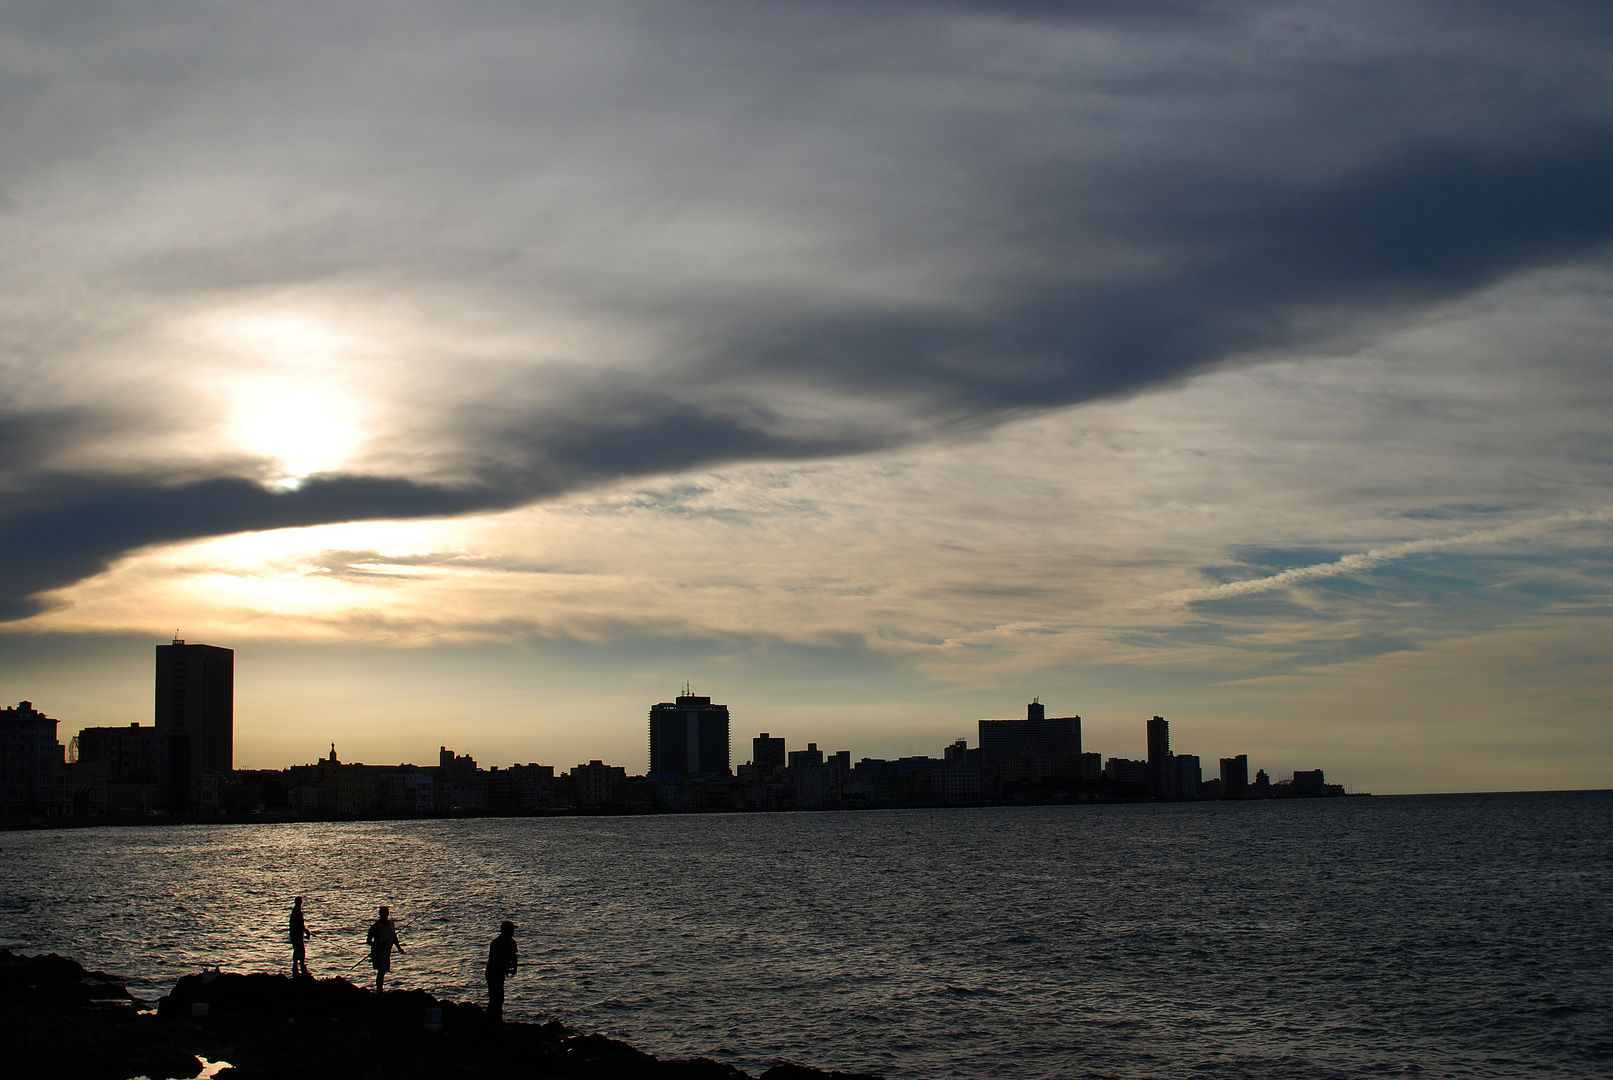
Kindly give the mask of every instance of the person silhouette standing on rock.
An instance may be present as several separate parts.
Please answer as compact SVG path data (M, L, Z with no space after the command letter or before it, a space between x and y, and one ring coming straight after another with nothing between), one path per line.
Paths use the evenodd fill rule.
M376 992L379 996L383 991L385 974L390 971L390 954L394 947L401 956L405 951L398 937L395 926L389 915L389 908L381 905L378 917L368 930L366 942L370 950L370 962L376 972Z
M490 1023L502 1023L502 1014L505 995L504 983L507 977L515 974L517 967L517 947L514 935L517 925L510 921L505 921L501 924L499 936L491 941L486 967L486 980L488 987L488 1019Z
M309 973L306 965L305 950L305 942L307 938L313 936L314 932L308 929L304 920L302 907L303 897L296 897L290 916L289 931L293 954L292 961L292 978L299 976L308 977Z

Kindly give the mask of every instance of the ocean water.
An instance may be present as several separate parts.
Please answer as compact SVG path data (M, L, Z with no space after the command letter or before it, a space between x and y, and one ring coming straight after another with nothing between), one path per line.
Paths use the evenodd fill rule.
M292 896L305 894L313 972L368 978L362 936L379 903L390 904L406 948L388 984L480 1001L482 960L502 918L517 921L523 968L509 986L511 1019L554 1020L625 1039L657 1055L708 1055L757 1073L779 1059L901 1077L1613 1077L1613 791L1204 804L100 829L0 834L0 947L69 954L153 992L206 965L244 971L288 969L285 921Z

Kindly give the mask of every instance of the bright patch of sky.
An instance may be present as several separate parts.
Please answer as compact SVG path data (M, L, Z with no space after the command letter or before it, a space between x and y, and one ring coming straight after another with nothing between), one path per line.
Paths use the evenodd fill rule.
M1602 720L1610 698L1580 677L1613 622L1613 493L1605 473L1613 378L1596 378L1596 329L1613 313L1606 271L1597 266L1517 280L1353 355L1252 363L1196 377L1171 389L1013 422L960 442L810 465L750 465L623 485L495 515L445 521L361 523L247 534L148 550L52 596L52 606L18 630L119 635L179 623L196 640L327 643L349 649L497 645L539 652L584 649L592 669L638 680L676 675L653 640L703 643L692 662L721 697L736 662L753 678L807 650L875 654L913 701L899 708L913 740L969 726L954 704L925 716L926 694L999 686L1005 701L978 700L982 715L1013 714L1035 692L1089 716L1100 703L1113 712L1110 752L1125 755L1128 719L1168 710L1190 744L1195 723L1239 745L1291 743L1357 778L1416 790L1451 771L1395 773L1407 738L1425 739L1431 696L1467 701L1475 711L1440 722L1471 777L1480 764L1471 726L1494 725L1524 786L1596 783L1612 752ZM1557 684L1536 706L1519 700L1508 724L1488 715L1528 654L1528 685ZM1542 723L1571 725L1572 760L1561 761L1562 736L1531 766L1527 733ZM747 727L767 728L783 705L764 696L732 703ZM1373 733L1340 738L1339 712L1374 701ZM838 703L808 722L829 732L846 725L857 704ZM601 742L633 761L635 739L607 724ZM530 757L552 753L553 732L525 740ZM614 705L625 729L640 710L631 699ZM1519 348L1533 350L1526 372L1512 362Z
M173 631L241 650L241 763L304 760L334 738L373 758L425 757L450 739L487 760L615 758L640 769L644 710L690 676L735 709L737 734L769 727L870 753L933 752L984 716L1016 715L1032 695L1088 718L1089 748L1135 757L1142 718L1164 712L1206 757L1248 750L1273 772L1320 766L1377 789L1604 786L1613 769L1608 680L1613 191L1613 20L1598 4L1485 9L1433 0L1263 6L655 3L225 5L179 1L156 9L97 3L24 6L0 32L0 321L0 685L75 724L143 719L150 688L127 659Z

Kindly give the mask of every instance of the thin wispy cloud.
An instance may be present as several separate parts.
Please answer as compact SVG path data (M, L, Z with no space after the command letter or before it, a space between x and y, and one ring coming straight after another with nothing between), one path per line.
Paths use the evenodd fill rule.
M1595 622L1606 612L1613 309L1613 15L1601 4L1090 2L1062 4L827 0L757 7L718 0L225 5L179 0L159 5L14 3L0 32L0 515L0 646L162 634L369 649L560 650L612 687L676 654L765 688L789 665L868 673L862 694L930 694L1112 691L1088 715L1198 706L1153 695L1356 674L1384 697L1514 648L1546 655L1523 683L1563 666L1575 716L1594 715ZM487 686L518 684L516 660Z
M1291 568L1272 575L1235 581L1197 589L1182 590L1157 598L1158 605L1177 606L1260 594L1336 577L1369 572L1379 567L1419 554L1456 551L1464 548L1505 544L1510 542L1541 538L1554 532L1613 521L1613 510L1605 509L1565 512L1484 529L1471 530L1451 536L1413 540L1344 555L1335 560Z
M0 551L8 613L140 546L264 528L500 510L624 479L743 461L823 459L898 447L1040 411L1142 390L1239 357L1350 341L1526 269L1588 254L1613 240L1613 110L1599 77L1608 22L1582 5L1535 7L1526 15L1460 5L1307 5L1257 10L1208 5L803 4L782 9L625 4L510 6L282 5L273 13L182 3L130 15L115 4L29 7L0 42L14 73L0 175L16 206L0 223L19 259L6 279L10 428L56 417L50 437L6 443ZM293 348L329 350L320 370L278 368L243 398L209 381L221 366L262 365L237 343L176 342L172 329L244 308L274 319L333 327ZM333 375L366 364L367 418L358 418Z

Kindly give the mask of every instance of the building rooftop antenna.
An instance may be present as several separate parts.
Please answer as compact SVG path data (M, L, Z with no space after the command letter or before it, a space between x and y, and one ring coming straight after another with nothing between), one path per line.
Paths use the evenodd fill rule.
M176 628L173 637L172 644L177 645L184 644L184 640L180 637L180 631Z

